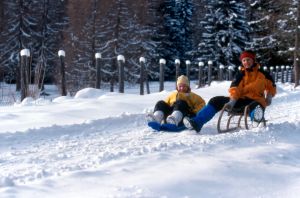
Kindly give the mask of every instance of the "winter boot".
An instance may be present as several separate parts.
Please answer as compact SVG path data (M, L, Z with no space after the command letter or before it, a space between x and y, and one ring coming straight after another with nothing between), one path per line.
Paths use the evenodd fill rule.
M212 105L208 104L198 112L196 116L192 118L185 117L183 121L185 126L190 129L194 129L196 132L200 132L204 124L213 118L213 116L217 113L215 109Z
M166 122L169 124L173 124L177 126L178 126L178 125L181 121L183 117L183 115L180 111L176 110L172 112L172 114L167 117Z
M257 105L249 114L251 121L258 122L258 123L262 121L264 118L264 112L263 108L259 105Z
M191 130L195 130L196 132L200 132L201 128L199 128L199 127L196 123L192 118L186 116L185 118L184 116L183 122L185 127Z
M156 112L147 114L146 118L148 122L156 122L160 124L164 118L164 113L161 111L154 111Z

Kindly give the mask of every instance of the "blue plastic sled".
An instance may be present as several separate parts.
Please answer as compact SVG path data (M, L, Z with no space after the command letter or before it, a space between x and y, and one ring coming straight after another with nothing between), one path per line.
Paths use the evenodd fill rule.
M166 123L164 124L160 124L156 122L148 122L148 126L157 131L175 132L180 132L186 129L187 128L183 125L181 126L177 126L174 124L170 124Z

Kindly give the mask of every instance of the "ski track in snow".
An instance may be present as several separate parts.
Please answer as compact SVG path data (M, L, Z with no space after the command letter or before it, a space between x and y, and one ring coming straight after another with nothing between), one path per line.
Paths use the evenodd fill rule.
M288 142L288 146L295 146L293 156L298 156L298 158L288 160L293 165L300 163L300 149L297 144L300 142L299 133L300 129L299 116L296 112L300 107L296 100L286 108L284 104L285 97L282 93L280 102L267 109L266 116L269 121L267 128L260 129L256 129L249 131L241 130L235 133L219 134L216 133L216 122L217 116L204 127L200 135L194 132L186 130L180 133L167 133L155 132L147 127L144 118L144 114L123 114L119 116L96 120L87 121L82 124L59 126L54 126L37 129L30 129L25 132L6 133L0 134L1 149L0 162L0 186L9 186L20 185L35 181L52 176L60 176L71 172L98 168L104 164L117 160L137 157L156 152L160 153L177 151L189 153L220 149L220 148L213 145L216 144L231 148L238 144L241 147L247 147L256 144L271 144ZM283 149L280 154L274 154L273 160L282 160L288 156ZM295 112L295 120L289 122L287 114ZM283 112L279 110L283 108L287 111ZM281 128L290 130L284 132ZM131 123L127 122L131 119Z

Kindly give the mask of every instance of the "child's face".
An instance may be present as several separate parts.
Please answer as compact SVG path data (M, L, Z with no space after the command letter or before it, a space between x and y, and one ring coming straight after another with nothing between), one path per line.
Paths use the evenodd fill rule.
M188 92L189 88L188 85L181 83L179 84L178 84L177 88L179 92L184 92L184 93Z
M245 68L249 68L253 65L254 61L252 58L246 57L242 59L242 64Z

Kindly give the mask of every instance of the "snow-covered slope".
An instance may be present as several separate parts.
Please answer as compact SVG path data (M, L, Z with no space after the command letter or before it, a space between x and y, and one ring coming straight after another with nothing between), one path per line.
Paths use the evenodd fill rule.
M216 134L216 122L217 116L204 127L200 134L187 130L180 133L160 133L154 132L145 125L144 113L151 110L157 100L165 98L173 88L174 84L170 83L164 92L141 96L137 95L138 90L133 90L128 94L109 93L93 89L83 89L74 97L58 97L51 102L47 100L32 101L28 100L14 106L0 107L0 197L137 197L288 197L297 198L300 192L300 106L299 102L300 96L299 89L294 90L291 85L278 84L278 93L273 102L266 112L266 117L269 121L267 128L224 134ZM207 101L214 95L227 95L228 82L214 83L211 87L192 90L200 95Z

